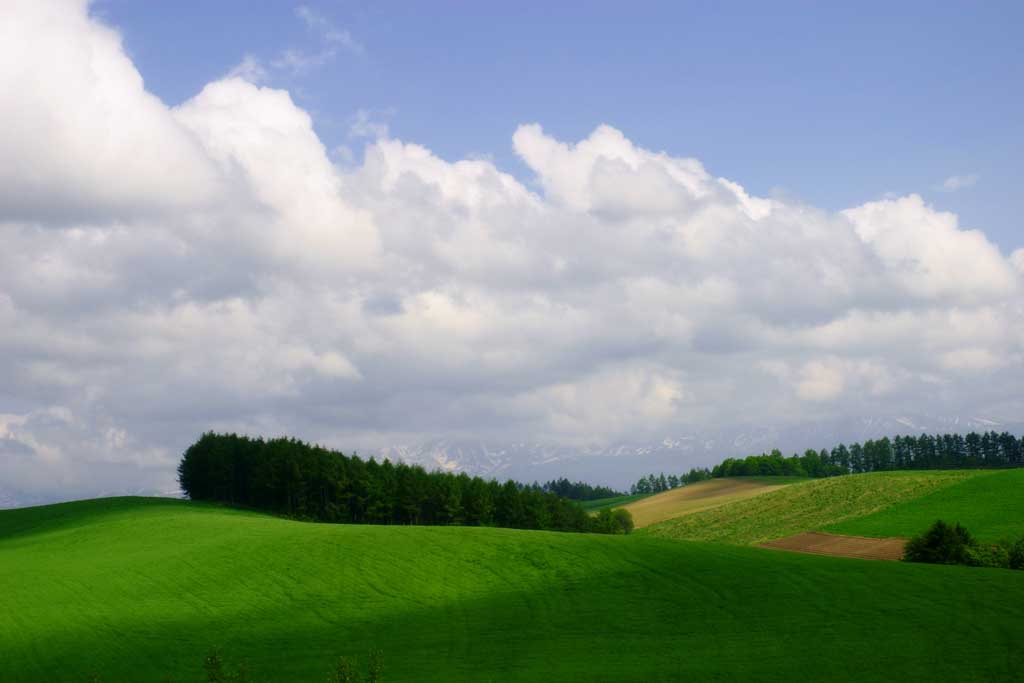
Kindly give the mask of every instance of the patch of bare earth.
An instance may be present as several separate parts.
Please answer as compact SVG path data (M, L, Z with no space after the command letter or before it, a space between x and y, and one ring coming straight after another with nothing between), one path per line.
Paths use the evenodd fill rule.
M898 560L902 559L907 538L874 538L831 534L819 532L806 532L760 544L761 547L807 553L878 560Z

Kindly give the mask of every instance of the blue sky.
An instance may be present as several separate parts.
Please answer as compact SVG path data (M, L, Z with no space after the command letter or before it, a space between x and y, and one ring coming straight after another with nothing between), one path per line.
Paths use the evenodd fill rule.
M713 173L734 179L758 195L777 194L835 210L890 194L920 193L937 208L958 213L963 227L980 228L1007 253L1022 245L1019 167L1024 145L1024 42L1020 38L1024 7L1021 3L469 3L308 2L304 5L339 31L347 31L355 46L300 72L269 67L268 84L288 89L298 103L313 114L317 131L326 145L353 144L347 133L357 110L369 110L398 138L423 144L447 160L481 154L524 180L531 175L512 152L511 135L519 123L538 122L558 140L583 139L598 123L610 123L644 148L699 158ZM152 91L171 105L185 100L250 54L269 66L286 48L317 55L323 38L296 14L296 3L242 1L153 3L130 0L99 0L91 11L122 30L128 51ZM966 177L968 185L952 192L941 187L947 177Z

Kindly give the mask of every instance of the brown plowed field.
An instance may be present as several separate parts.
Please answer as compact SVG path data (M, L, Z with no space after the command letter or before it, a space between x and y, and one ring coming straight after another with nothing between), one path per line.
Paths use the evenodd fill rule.
M830 534L818 532L806 532L761 544L761 547L808 553L879 560L899 560L903 558L904 546L908 539L898 538L873 538Z

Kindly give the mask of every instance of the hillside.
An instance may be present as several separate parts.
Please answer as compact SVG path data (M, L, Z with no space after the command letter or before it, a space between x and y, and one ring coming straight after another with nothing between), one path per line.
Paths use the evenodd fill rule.
M228 660L247 659L257 680L321 682L335 657L383 649L387 680L665 680L748 677L762 680L821 679L843 680L1008 678L1024 668L1024 574L1008 571L851 561L732 546L677 542L648 538L476 528L333 525L295 522L253 513L174 500L120 498L0 512L0 589L6 611L0 630L3 681L81 681L94 671L105 681L202 681L201 660L212 645L221 645ZM796 654L792 643L815 643Z
M806 481L806 478L772 477L738 477L714 479L684 486L657 494L630 501L621 505L633 515L635 526L641 528L668 519L697 512L780 489L793 483Z
M938 519L963 523L979 540L993 542L1006 538L1013 538L1024 535L1024 469L981 471L948 487L941 487L931 493L896 504L872 514L829 525L824 529L835 533L877 537L890 536L910 537L920 533Z
M660 522L645 529L644 533L667 538L746 544L756 544L806 531L838 529L837 524L878 514L904 502L916 500L974 478L994 476L992 471L970 470L950 471L898 471L851 475L807 481L745 500L737 501L708 510ZM884 536L907 535L908 525L890 527L880 522L874 528ZM924 529L933 519L909 535Z
M631 495L624 495L590 500L580 501L581 506L588 512L595 512L602 509L611 508L622 507L629 503L648 497L653 494L633 494Z

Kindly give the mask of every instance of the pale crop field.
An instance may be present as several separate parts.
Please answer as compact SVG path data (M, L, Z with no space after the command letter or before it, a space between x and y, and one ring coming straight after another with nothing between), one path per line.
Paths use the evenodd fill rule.
M835 531L840 523L876 514L904 502L918 499L976 477L990 477L991 471L959 470L955 471L910 471L880 472L804 481L781 489L656 523L646 528L643 533L674 539L712 541L747 545L758 544L803 532L829 529ZM897 533L885 533L877 535L904 535L907 531L901 527ZM885 527L875 526L876 532ZM858 530L863 535L872 535Z
M621 506L631 512L636 527L641 528L669 519L717 507L729 503L780 489L793 483L808 481L804 478L770 477L743 477L714 479L689 485L637 500Z

